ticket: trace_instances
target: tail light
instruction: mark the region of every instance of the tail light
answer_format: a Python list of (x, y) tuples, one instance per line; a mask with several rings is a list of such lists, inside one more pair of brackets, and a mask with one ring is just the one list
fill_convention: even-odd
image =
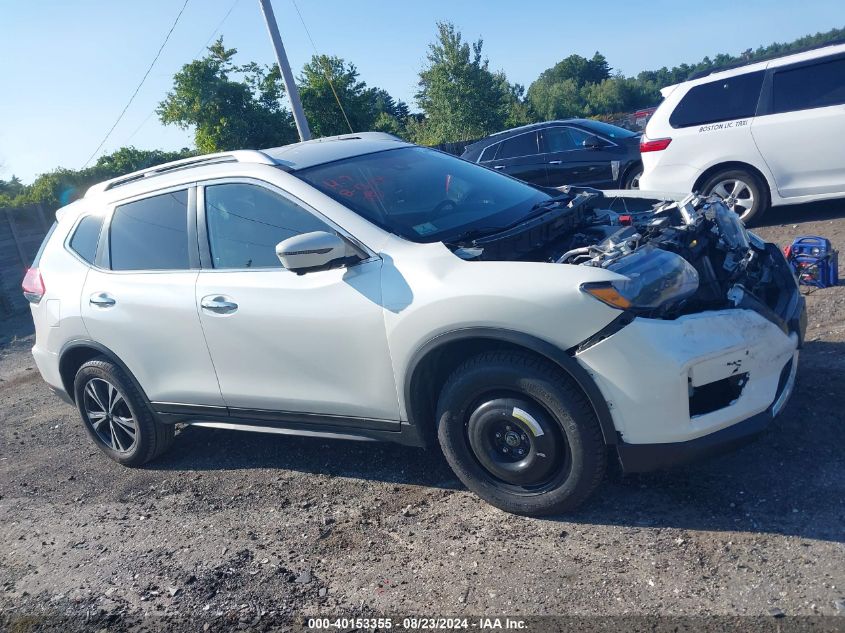
[(33, 304), (38, 304), (45, 293), (45, 288), (44, 283), (38, 268), (29, 268), (26, 273), (22, 283), (23, 294), (28, 301)]
[(640, 153), (665, 150), (668, 147), (672, 140), (671, 138), (651, 139), (642, 136), (640, 143)]

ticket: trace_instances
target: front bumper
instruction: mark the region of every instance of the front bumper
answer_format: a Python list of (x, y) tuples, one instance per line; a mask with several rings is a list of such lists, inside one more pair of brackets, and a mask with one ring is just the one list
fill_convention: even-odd
[[(684, 316), (674, 320), (636, 319), (613, 335), (576, 354), (575, 358), (590, 373), (609, 405), (617, 435), (617, 447), (624, 469), (630, 472), (662, 468), (731, 448), (747, 441), (763, 430), (783, 406), (791, 391), (797, 366), (797, 352), (803, 332), (783, 327), (753, 310), (728, 309)], [(790, 322), (804, 324), (798, 317)]]
[(784, 370), (775, 401), (767, 410), (723, 429), (702, 437), (684, 442), (645, 444), (631, 444), (620, 441), (616, 446), (617, 453), (624, 472), (629, 473), (644, 472), (668, 468), (702, 460), (735, 450), (751, 442), (766, 431), (772, 421), (785, 405), (791, 395), (797, 375), (798, 351)]

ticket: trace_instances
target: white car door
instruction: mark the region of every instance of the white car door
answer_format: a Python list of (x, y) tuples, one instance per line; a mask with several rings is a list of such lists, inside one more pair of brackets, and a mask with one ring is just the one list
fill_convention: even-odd
[(91, 269), (86, 278), (81, 303), (81, 312), (84, 324), (93, 340), (113, 351), (137, 379), (156, 409), (162, 409), (154, 403), (173, 403), (188, 405), (223, 406), (222, 398), (200, 324), (195, 301), (195, 284), (198, 274), (198, 254), (191, 255), (188, 223), (189, 189), (181, 188), (117, 204), (104, 234), (96, 268)]
[(204, 264), (195, 289), (201, 320), (226, 405), (233, 416), (308, 423), (310, 414), (330, 418), (339, 426), (398, 429), (398, 400), (386, 338), (380, 283), (382, 261), (375, 256), (356, 264), (299, 275), (282, 268), (274, 251), (277, 243), (296, 234), (319, 230), (338, 232), (293, 197), (265, 183), (242, 181), (208, 182), (200, 192), (200, 249)]
[(841, 142), (845, 135), (845, 55), (840, 55), (771, 68), (768, 80), (768, 114), (756, 117), (751, 126), (752, 135), (775, 180), (778, 191), (782, 197), (845, 193), (845, 154)]

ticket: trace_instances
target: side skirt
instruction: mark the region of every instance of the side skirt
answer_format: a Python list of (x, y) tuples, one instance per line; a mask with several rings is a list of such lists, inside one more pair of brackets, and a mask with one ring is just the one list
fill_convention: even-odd
[(312, 437), (367, 441), (383, 441), (421, 447), (425, 445), (416, 427), (405, 422), (293, 412), (243, 409), (209, 406), (198, 406), (173, 403), (151, 403), (161, 423), (172, 424), (181, 423), (200, 427)]

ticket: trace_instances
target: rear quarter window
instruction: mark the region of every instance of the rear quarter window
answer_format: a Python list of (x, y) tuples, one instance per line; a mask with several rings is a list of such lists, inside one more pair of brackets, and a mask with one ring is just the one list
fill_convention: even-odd
[(750, 117), (755, 115), (764, 75), (764, 71), (758, 71), (746, 74), (739, 75), (694, 86), (684, 95), (670, 116), (669, 121), (672, 128), (681, 128)]
[(90, 264), (94, 262), (99, 241), (103, 220), (102, 216), (89, 215), (84, 217), (77, 226), (68, 244), (71, 249), (84, 260)]

